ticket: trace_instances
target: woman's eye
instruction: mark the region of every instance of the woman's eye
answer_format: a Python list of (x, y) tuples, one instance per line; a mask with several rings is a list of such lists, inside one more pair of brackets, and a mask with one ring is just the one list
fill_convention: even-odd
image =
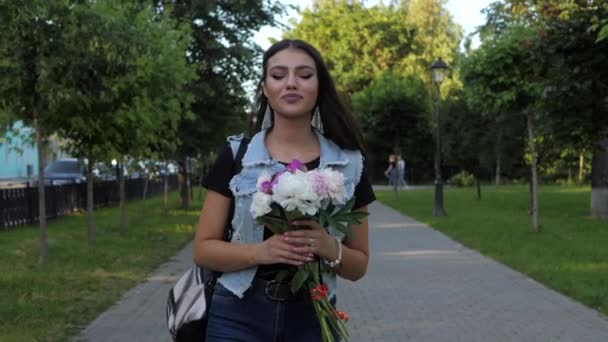
[(301, 78), (308, 79), (312, 77), (314, 75), (310, 74), (306, 74), (308, 75), (302, 75), (300, 76)]
[(272, 78), (276, 80), (279, 80), (283, 78), (285, 76), (283, 75), (271, 75)]

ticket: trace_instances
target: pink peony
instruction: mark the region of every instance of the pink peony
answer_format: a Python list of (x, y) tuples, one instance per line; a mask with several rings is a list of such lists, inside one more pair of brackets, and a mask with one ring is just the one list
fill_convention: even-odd
[(292, 174), (296, 172), (296, 170), (306, 171), (306, 167), (305, 166), (302, 162), (297, 159), (294, 159), (291, 163), (286, 166), (287, 170)]

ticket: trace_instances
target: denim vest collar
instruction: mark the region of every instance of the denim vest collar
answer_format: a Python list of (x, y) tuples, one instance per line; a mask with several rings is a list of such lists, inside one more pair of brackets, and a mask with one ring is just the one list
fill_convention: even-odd
[[(265, 144), (265, 138), (268, 131), (266, 130), (262, 130), (253, 137), (248, 145), (255, 147), (248, 149), (243, 158), (242, 163), (242, 167), (263, 166), (273, 166), (279, 162), (271, 158)], [(335, 143), (325, 137), (317, 129), (313, 129), (316, 135), (320, 145), (320, 159), (319, 168), (335, 166), (343, 166), (349, 163), (349, 159), (343, 152)]]

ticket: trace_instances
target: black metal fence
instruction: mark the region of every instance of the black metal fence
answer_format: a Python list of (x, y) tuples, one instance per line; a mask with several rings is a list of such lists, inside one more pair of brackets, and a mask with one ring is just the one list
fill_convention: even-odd
[[(0, 189), (0, 229), (6, 229), (12, 227), (37, 223), (39, 219), (38, 214), (38, 187), (24, 187), (18, 188)], [(86, 183), (70, 184), (45, 187), (46, 207), (47, 218), (50, 219), (66, 215), (81, 210), (86, 210)], [(94, 182), (94, 208), (106, 207), (118, 204), (120, 200), (119, 196), (118, 185), (116, 181)], [(145, 178), (125, 180), (125, 192), (127, 200), (143, 198)], [(147, 197), (164, 192), (164, 179), (148, 181)], [(170, 176), (168, 179), (169, 191), (177, 189), (177, 176)]]

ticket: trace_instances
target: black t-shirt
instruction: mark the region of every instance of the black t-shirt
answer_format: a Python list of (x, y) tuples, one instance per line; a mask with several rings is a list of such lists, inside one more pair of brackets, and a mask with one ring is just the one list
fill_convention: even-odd
[[(234, 196), (229, 188), (229, 184), (234, 175), (234, 159), (232, 151), (228, 143), (219, 154), (215, 163), (211, 168), (203, 181), (203, 186), (209, 190), (214, 191), (234, 200)], [(366, 206), (376, 200), (376, 198), (369, 180), (366, 170), (364, 168), (359, 183), (356, 185), (354, 194), (355, 198), (353, 209), (357, 209)], [(258, 275), (265, 275), (272, 274), (288, 265), (276, 264), (274, 265), (260, 265), (257, 272)], [(307, 170), (316, 169), (319, 165), (320, 157), (306, 163), (305, 164)], [(269, 238), (273, 233), (265, 227), (264, 232), (264, 240)], [(233, 213), (230, 213), (228, 219), (231, 223)]]

